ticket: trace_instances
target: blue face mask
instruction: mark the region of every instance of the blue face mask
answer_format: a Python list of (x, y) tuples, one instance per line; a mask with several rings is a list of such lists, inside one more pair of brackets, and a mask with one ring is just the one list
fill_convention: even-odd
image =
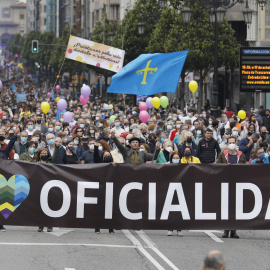
[(54, 145), (55, 143), (54, 139), (50, 139), (48, 142), (49, 145)]
[(173, 121), (177, 121), (177, 117), (176, 119), (174, 116)]
[(161, 138), (161, 142), (163, 143), (165, 139), (166, 138)]
[(56, 126), (55, 128), (58, 132), (61, 128), (60, 126)]
[(172, 159), (172, 163), (176, 164), (180, 162), (180, 160), (178, 159)]
[(3, 120), (7, 119), (6, 116), (3, 116), (2, 118)]
[(116, 122), (118, 123), (115, 123), (116, 128), (117, 127), (120, 126), (120, 123)]
[(21, 137), (20, 139), (22, 143), (26, 143), (27, 142), (27, 138), (25, 137)]
[(67, 134), (65, 135), (69, 135), (69, 131), (63, 131)]
[(34, 129), (33, 128), (33, 125), (29, 125), (28, 128), (30, 130)]
[(79, 141), (74, 141), (74, 144), (77, 145), (79, 144)]
[(34, 147), (30, 147), (29, 150), (30, 153), (33, 154), (35, 153), (35, 148)]
[(50, 128), (49, 127), (48, 132), (52, 133), (53, 132), (53, 128)]
[(167, 130), (171, 130), (172, 128), (172, 126), (171, 125), (167, 125)]
[(80, 128), (84, 128), (84, 124), (80, 124)]

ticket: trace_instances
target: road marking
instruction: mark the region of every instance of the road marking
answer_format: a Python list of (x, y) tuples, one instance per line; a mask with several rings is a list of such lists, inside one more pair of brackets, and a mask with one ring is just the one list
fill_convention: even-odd
[(140, 237), (148, 246), (150, 248), (155, 252), (156, 252), (158, 256), (166, 262), (171, 268), (175, 270), (179, 270), (167, 257), (156, 248), (154, 242), (142, 231), (136, 231), (136, 232)]
[(74, 268), (65, 268), (65, 270), (77, 270)]
[(206, 234), (210, 237), (215, 241), (221, 243), (225, 242), (223, 241), (214, 234), (215, 233), (222, 233), (221, 231), (213, 230), (215, 231), (209, 230), (190, 230), (190, 232), (202, 232)]
[(61, 229), (58, 227), (54, 227), (52, 232), (48, 232), (44, 231), (46, 233), (52, 235), (58, 236), (58, 237), (71, 232), (75, 230), (69, 230)]
[(121, 248), (137, 248), (136, 246), (120, 245), (113, 245), (99, 244), (95, 244), (77, 243), (11, 243), (13, 242), (8, 243), (4, 242), (0, 242), (0, 247), (1, 245), (6, 246), (13, 246), (11, 245), (18, 246), (82, 246), (99, 247), (104, 247)]
[(161, 270), (165, 270), (165, 268), (164, 268), (149, 254), (141, 244), (132, 234), (129, 230), (122, 230), (122, 231), (126, 236), (133, 244), (141, 253), (145, 255), (145, 257), (149, 259), (150, 262), (154, 264), (157, 268), (157, 269)]

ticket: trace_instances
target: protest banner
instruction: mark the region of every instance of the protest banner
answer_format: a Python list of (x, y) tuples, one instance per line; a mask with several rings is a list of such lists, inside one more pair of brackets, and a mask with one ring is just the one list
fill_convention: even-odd
[(19, 161), (0, 160), (0, 224), (7, 225), (72, 227), (83, 228), (145, 229), (240, 229), (247, 230), (270, 229), (270, 185), (266, 178), (270, 171), (270, 165), (235, 165), (201, 164), (197, 165), (173, 164), (106, 164), (62, 165), (30, 163)]
[(123, 65), (124, 57), (126, 51), (119, 49), (109, 46), (92, 41), (73, 36), (70, 36), (65, 56), (66, 58), (105, 69), (115, 72), (120, 71)]

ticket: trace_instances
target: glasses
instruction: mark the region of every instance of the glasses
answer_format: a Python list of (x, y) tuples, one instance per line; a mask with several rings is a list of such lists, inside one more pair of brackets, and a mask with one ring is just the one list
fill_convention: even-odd
[(77, 132), (84, 132), (81, 130), (77, 130)]

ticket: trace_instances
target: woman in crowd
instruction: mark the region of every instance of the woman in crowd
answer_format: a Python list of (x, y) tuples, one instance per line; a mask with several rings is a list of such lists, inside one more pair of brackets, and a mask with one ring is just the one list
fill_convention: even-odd
[(97, 133), (97, 129), (96, 126), (92, 125), (89, 125), (89, 126), (86, 132), (86, 137), (87, 135), (90, 139), (91, 138), (95, 139), (95, 134)]
[(141, 144), (140, 147), (140, 151), (144, 151), (148, 153), (150, 153), (150, 148), (148, 144)]
[(74, 135), (77, 135), (82, 138), (83, 136), (84, 138), (84, 129), (80, 127), (78, 127), (74, 129), (72, 133), (74, 137)]
[(72, 140), (74, 143), (76, 154), (79, 161), (82, 159), (82, 156), (85, 151), (81, 138), (79, 135), (73, 135)]
[(258, 132), (259, 132), (259, 125), (257, 119), (256, 121), (256, 117), (255, 114), (251, 114), (249, 118), (249, 120), (247, 124), (247, 128), (249, 128), (250, 125), (253, 124), (255, 125), (255, 131)]
[(27, 146), (26, 147), (27, 151), (22, 154), (21, 154), (19, 159), (23, 161), (32, 162), (36, 162), (36, 157), (35, 152), (37, 147), (37, 143), (32, 141), (28, 141), (30, 142), (27, 142)]
[[(36, 156), (36, 160), (37, 162), (42, 164), (47, 163), (51, 163), (50, 154), (49, 150), (46, 148), (40, 148), (37, 153)], [(38, 228), (38, 232), (43, 232), (44, 227), (39, 226), (41, 227)], [(52, 227), (48, 227), (47, 230), (47, 232), (52, 232), (53, 228)]]
[(99, 142), (99, 150), (101, 151), (105, 151), (105, 150), (110, 152), (111, 151), (110, 147), (108, 143), (102, 140), (100, 141)]
[(183, 151), (183, 156), (181, 160), (181, 163), (188, 164), (197, 163), (201, 163), (199, 159), (199, 158), (192, 156), (192, 148), (188, 146), (186, 146)]
[(196, 131), (195, 137), (195, 141), (198, 146), (199, 141), (203, 138), (204, 138), (204, 129), (200, 126), (199, 126)]
[(159, 154), (156, 160), (156, 163), (161, 164), (165, 163), (169, 163), (171, 155), (171, 154), (173, 151), (172, 143), (168, 138), (163, 144), (163, 149)]
[(37, 148), (38, 149), (46, 147), (46, 144), (44, 140), (43, 141), (43, 137), (40, 131), (36, 130), (36, 132), (35, 130), (32, 136), (32, 140), (34, 138), (36, 138), (38, 143)]
[(71, 139), (68, 139), (67, 143), (66, 141), (66, 147), (67, 163), (70, 164), (78, 164), (78, 160), (79, 162), (76, 152), (76, 147), (74, 147), (74, 141), (71, 140)]

